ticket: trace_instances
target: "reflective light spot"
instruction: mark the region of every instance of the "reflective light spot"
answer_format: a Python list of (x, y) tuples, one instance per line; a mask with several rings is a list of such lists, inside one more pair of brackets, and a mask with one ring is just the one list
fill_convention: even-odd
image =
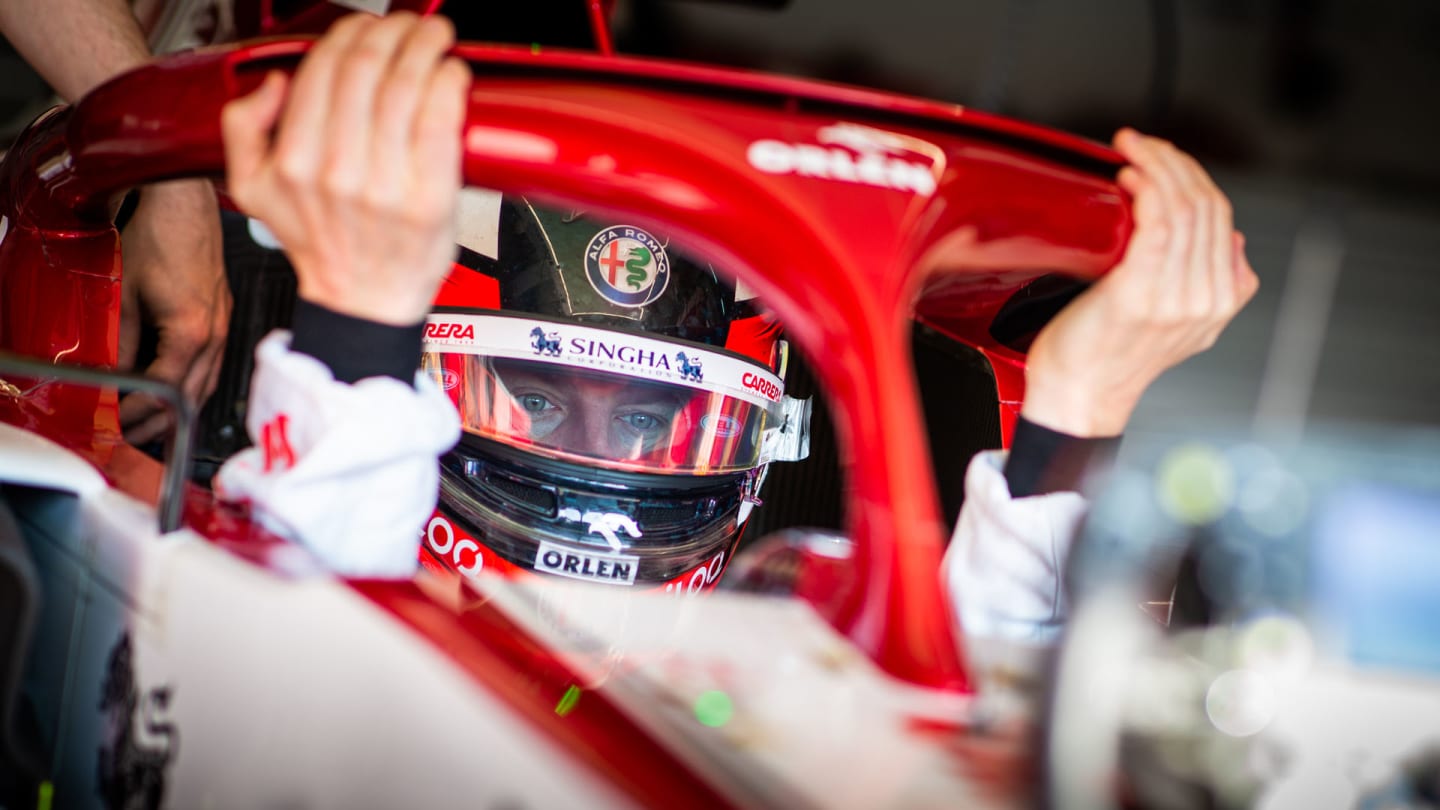
[(465, 136), (466, 150), (473, 154), (490, 156), (530, 163), (553, 163), (558, 155), (558, 143), (541, 135), (519, 132), (498, 127), (491, 127), (480, 124), (467, 125)]
[(573, 684), (568, 687), (555, 708), (555, 713), (562, 717), (568, 715), (578, 703), (582, 690), (577, 686)]
[(1236, 505), (1246, 523), (1260, 533), (1272, 537), (1279, 537), (1289, 534), (1299, 528), (1308, 515), (1309, 495), (1303, 482), (1289, 472), (1274, 467), (1250, 477)]
[(829, 559), (844, 560), (850, 559), (854, 554), (855, 549), (853, 543), (848, 537), (817, 531), (803, 533), (803, 540), (804, 546), (809, 552)]
[(1231, 670), (1222, 674), (1212, 682), (1206, 693), (1205, 705), (1208, 718), (1215, 728), (1225, 734), (1236, 737), (1250, 736), (1264, 729), (1273, 718), (1275, 711), (1275, 694), (1269, 680), (1261, 674), (1247, 670)]
[(1246, 669), (1264, 673), (1279, 681), (1296, 682), (1309, 668), (1314, 654), (1314, 643), (1308, 630), (1298, 619), (1287, 615), (1272, 615), (1255, 620), (1242, 630), (1238, 646), (1239, 660)]
[(703, 725), (714, 728), (724, 726), (733, 717), (733, 705), (727, 694), (719, 690), (710, 690), (699, 694), (694, 703), (694, 712), (697, 719)]
[(1226, 459), (1212, 447), (1196, 444), (1186, 444), (1171, 450), (1162, 461), (1156, 482), (1158, 499), (1166, 511), (1173, 519), (1186, 524), (1199, 525), (1213, 521), (1228, 510), (1234, 499), (1234, 473)]
[(247, 230), (252, 240), (261, 247), (272, 250), (282, 250), (283, 248), (271, 230), (264, 223), (252, 218), (247, 218)]

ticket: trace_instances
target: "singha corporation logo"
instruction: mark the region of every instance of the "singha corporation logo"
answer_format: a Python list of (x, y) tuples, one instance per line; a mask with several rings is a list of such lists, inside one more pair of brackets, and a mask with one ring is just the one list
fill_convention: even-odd
[(160, 807), (163, 802), (167, 770), (178, 749), (178, 731), (168, 717), (173, 688), (167, 685), (149, 689), (141, 700), (135, 680), (131, 642), (128, 632), (121, 635), (110, 655), (99, 707), (106, 715), (109, 739), (99, 750), (98, 773), (99, 790), (106, 807), (116, 810), (137, 810)]
[(529, 332), (532, 339), (531, 344), (537, 354), (544, 355), (557, 356), (561, 355), (561, 348), (560, 339), (557, 332), (546, 333), (541, 327), (537, 326)]
[(700, 357), (689, 358), (684, 351), (676, 353), (677, 369), (682, 379), (698, 382), (703, 382), (703, 371)]

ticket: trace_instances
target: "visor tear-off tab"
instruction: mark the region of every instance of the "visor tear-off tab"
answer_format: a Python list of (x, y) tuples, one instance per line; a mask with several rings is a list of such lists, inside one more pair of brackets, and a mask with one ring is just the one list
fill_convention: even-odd
[(808, 457), (810, 441), (810, 423), (814, 401), (809, 397), (801, 399), (786, 395), (781, 397), (779, 424), (764, 431), (760, 455), (760, 464), (776, 461), (799, 461)]

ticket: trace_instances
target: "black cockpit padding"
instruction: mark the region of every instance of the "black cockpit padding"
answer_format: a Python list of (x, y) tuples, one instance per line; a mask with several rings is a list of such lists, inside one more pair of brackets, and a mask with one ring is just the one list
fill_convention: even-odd
[(0, 487), (0, 796), (22, 788), (21, 779), (36, 782), (44, 778), (44, 762), (31, 719), (25, 712), (20, 692), (32, 638), (39, 617), (42, 595), (38, 572), (4, 490)]

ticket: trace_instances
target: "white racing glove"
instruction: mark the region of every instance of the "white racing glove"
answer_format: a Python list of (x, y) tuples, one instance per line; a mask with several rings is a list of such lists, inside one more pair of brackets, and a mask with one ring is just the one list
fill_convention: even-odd
[(417, 568), (419, 530), (433, 511), (438, 492), (438, 456), (454, 445), (459, 435), (459, 421), (448, 398), (428, 376), (418, 373), (413, 387), (389, 377), (371, 377), (352, 384), (337, 382), (328, 368), (316, 358), (289, 350), (291, 333), (277, 329), (258, 344), (246, 427), (255, 445), (231, 458), (216, 475), (214, 489), (223, 499), (248, 502), (260, 524), (305, 546), (336, 572), (349, 577), (409, 578)]

